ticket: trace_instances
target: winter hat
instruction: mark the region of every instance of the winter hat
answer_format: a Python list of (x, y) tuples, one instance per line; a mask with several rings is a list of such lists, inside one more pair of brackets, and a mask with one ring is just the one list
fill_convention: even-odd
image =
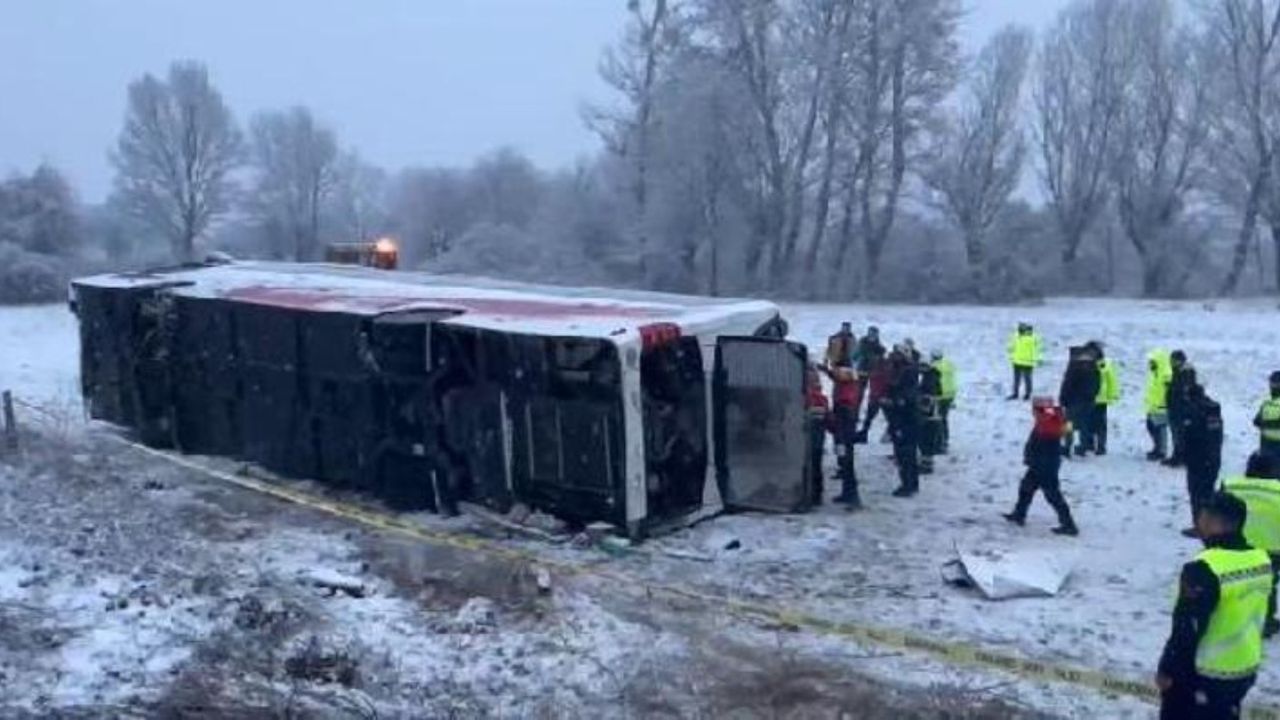
[(1273, 386), (1280, 386), (1280, 371), (1275, 371), (1270, 374), (1269, 379), (1269, 383)]

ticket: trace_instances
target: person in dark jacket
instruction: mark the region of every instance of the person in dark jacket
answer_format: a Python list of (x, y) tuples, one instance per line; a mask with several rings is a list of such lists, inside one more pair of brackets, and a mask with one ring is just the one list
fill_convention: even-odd
[(869, 326), (865, 334), (858, 342), (854, 356), (856, 368), (864, 379), (864, 387), (866, 377), (876, 365), (886, 357), (886, 349), (880, 340), (879, 329), (875, 326)]
[(883, 403), (888, 423), (901, 485), (892, 493), (896, 497), (910, 497), (918, 493), (919, 470), (918, 461), (920, 432), (919, 401), (919, 378), (917, 366), (911, 362), (907, 349), (899, 346), (894, 348), (888, 359), (890, 383)]
[(1064, 438), (1063, 452), (1068, 455), (1072, 449), (1073, 439), (1077, 440), (1074, 453), (1083, 457), (1089, 450), (1087, 442), (1092, 436), (1090, 425), (1095, 415), (1095, 405), (1101, 382), (1098, 366), (1098, 359), (1092, 349), (1087, 346), (1071, 347), (1068, 365), (1059, 391), (1059, 403), (1065, 410), (1073, 431)]
[(1203, 386), (1196, 382), (1192, 373), (1192, 384), (1188, 386), (1186, 403), (1183, 409), (1181, 431), (1183, 437), (1186, 483), (1191, 511), (1192, 525), (1183, 531), (1184, 536), (1195, 537), (1194, 521), (1203, 505), (1213, 494), (1221, 466), (1221, 454), (1224, 437), (1221, 409), (1218, 403), (1208, 396)]
[(943, 391), (941, 372), (931, 361), (919, 365), (920, 371), (919, 403), (921, 424), (920, 441), (920, 474), (927, 475), (934, 473), (934, 457), (942, 453), (943, 433), (942, 398)]
[(1070, 424), (1062, 408), (1054, 404), (1052, 398), (1036, 398), (1032, 404), (1034, 424), (1024, 448), (1024, 463), (1027, 468), (1019, 487), (1018, 495), (1014, 510), (1004, 515), (1005, 519), (1020, 526), (1025, 524), (1027, 513), (1037, 491), (1041, 492), (1057, 514), (1059, 526), (1052, 530), (1058, 535), (1076, 536), (1079, 532), (1070, 509), (1061, 492), (1059, 474), (1062, 461), (1061, 445), (1064, 437), (1070, 437)]
[(1172, 454), (1163, 464), (1169, 467), (1181, 467), (1185, 461), (1182, 435), (1183, 419), (1188, 401), (1188, 389), (1195, 381), (1195, 374), (1183, 350), (1175, 350), (1170, 354), (1171, 368), (1171, 378), (1168, 391), (1167, 406), (1172, 445)]
[(824, 372), (831, 378), (833, 385), (832, 431), (837, 464), (837, 475), (841, 481), (841, 492), (833, 501), (846, 505), (849, 510), (858, 509), (862, 506), (859, 493), (854, 458), (854, 448), (857, 437), (857, 408), (860, 403), (861, 388), (856, 372), (850, 367), (823, 367)]
[[(1256, 680), (1256, 669), (1261, 660), (1262, 628), (1266, 602), (1258, 600), (1271, 582), (1272, 564), (1265, 552), (1252, 548), (1241, 534), (1248, 514), (1244, 502), (1227, 493), (1216, 493), (1202, 507), (1196, 526), (1206, 550), (1182, 568), (1170, 634), (1159, 661), (1155, 682), (1161, 693), (1160, 720), (1236, 720), (1241, 717), (1241, 703)], [(1224, 577), (1230, 579), (1231, 588), (1225, 587)]]

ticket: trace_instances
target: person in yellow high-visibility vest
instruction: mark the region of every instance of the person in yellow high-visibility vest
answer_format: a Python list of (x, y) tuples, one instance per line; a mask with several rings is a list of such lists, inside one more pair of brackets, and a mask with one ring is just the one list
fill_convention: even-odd
[(1106, 357), (1103, 344), (1097, 340), (1088, 342), (1087, 347), (1092, 348), (1097, 358), (1097, 366), (1099, 374), (1099, 389), (1095, 399), (1094, 414), (1089, 425), (1089, 436), (1086, 440), (1087, 449), (1098, 455), (1106, 455), (1108, 442), (1109, 407), (1120, 400), (1121, 390), (1116, 362)]
[(1269, 380), (1270, 395), (1262, 404), (1254, 420), (1254, 424), (1260, 431), (1260, 441), (1259, 452), (1280, 460), (1280, 370), (1271, 374)]
[(958, 379), (955, 364), (939, 349), (935, 349), (931, 356), (932, 363), (937, 369), (940, 375), (941, 386), (940, 406), (942, 429), (940, 452), (945, 455), (949, 452), (949, 417), (958, 395)]
[(1197, 528), (1205, 547), (1195, 560), (1184, 565), (1169, 638), (1160, 659), (1155, 681), (1161, 693), (1161, 720), (1198, 719), (1239, 719), (1241, 704), (1254, 683), (1262, 661), (1262, 632), (1273, 576), (1271, 558), (1264, 550), (1251, 547), (1242, 534), (1248, 515), (1246, 504), (1234, 495), (1218, 492), (1203, 506), (1197, 518)]
[[(1266, 550), (1271, 556), (1274, 567), (1280, 572), (1280, 460), (1255, 452), (1249, 459), (1245, 475), (1223, 479), (1222, 490), (1236, 496), (1245, 502), (1248, 511), (1244, 531), (1245, 539), (1254, 547)], [(1280, 622), (1277, 618), (1276, 580), (1280, 580), (1280, 575), (1274, 575), (1263, 637), (1271, 637), (1280, 632)]]
[(1017, 400), (1021, 388), (1025, 383), (1025, 393), (1022, 397), (1029, 400), (1033, 393), (1033, 370), (1043, 362), (1042, 357), (1043, 350), (1041, 338), (1029, 323), (1020, 323), (1016, 331), (1009, 339), (1007, 349), (1010, 362), (1013, 368), (1013, 386), (1008, 400)]
[(1167, 409), (1169, 385), (1172, 378), (1172, 371), (1169, 351), (1161, 349), (1151, 350), (1148, 356), (1148, 369), (1144, 397), (1144, 404), (1147, 428), (1153, 443), (1153, 449), (1145, 455), (1149, 461), (1161, 461), (1165, 459), (1168, 446), (1168, 427), (1169, 421)]

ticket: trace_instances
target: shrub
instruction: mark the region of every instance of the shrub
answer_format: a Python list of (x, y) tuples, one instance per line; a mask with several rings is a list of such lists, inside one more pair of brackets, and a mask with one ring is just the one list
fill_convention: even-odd
[(0, 304), (24, 304), (62, 301), (66, 299), (68, 276), (65, 261), (56, 257), (28, 252), (12, 244), (0, 242)]

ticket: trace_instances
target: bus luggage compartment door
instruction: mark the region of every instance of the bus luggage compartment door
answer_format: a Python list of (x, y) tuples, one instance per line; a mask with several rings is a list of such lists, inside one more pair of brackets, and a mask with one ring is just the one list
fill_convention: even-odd
[(781, 512), (803, 512), (811, 507), (806, 410), (804, 388), (808, 350), (799, 343), (756, 337), (722, 337), (717, 340), (713, 393), (716, 475), (722, 499), (727, 509)]

